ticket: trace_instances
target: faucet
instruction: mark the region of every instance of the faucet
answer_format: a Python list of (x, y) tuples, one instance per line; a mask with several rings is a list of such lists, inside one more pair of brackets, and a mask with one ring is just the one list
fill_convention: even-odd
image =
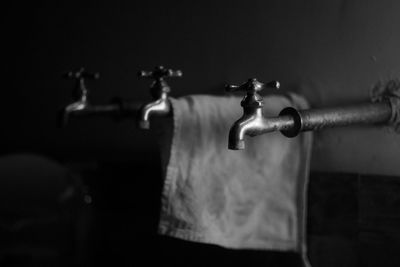
[(84, 68), (80, 68), (77, 72), (69, 71), (63, 76), (68, 79), (75, 79), (76, 81), (75, 87), (73, 91), (72, 96), (73, 102), (61, 110), (60, 117), (60, 121), (62, 126), (66, 125), (68, 121), (70, 116), (77, 113), (81, 113), (87, 110), (89, 106), (88, 97), (88, 90), (85, 83), (85, 79), (99, 79), (99, 73), (92, 73), (86, 72)]
[(266, 120), (263, 116), (263, 105), (262, 96), (257, 93), (267, 87), (279, 89), (280, 85), (279, 81), (272, 81), (266, 84), (259, 82), (256, 78), (251, 78), (245, 83), (239, 86), (235, 85), (227, 85), (225, 90), (229, 92), (240, 91), (246, 91), (247, 93), (241, 102), (241, 106), (243, 107), (243, 116), (235, 122), (231, 128), (229, 134), (229, 141), (228, 148), (234, 150), (240, 150), (245, 148), (244, 136), (247, 135), (252, 137), (258, 135), (262, 132), (275, 130), (277, 127), (276, 120)]
[(139, 128), (144, 129), (150, 129), (150, 122), (149, 120), (152, 114), (163, 115), (169, 115), (171, 107), (168, 99), (168, 95), (171, 89), (166, 82), (164, 78), (171, 77), (182, 77), (182, 71), (176, 70), (167, 69), (162, 66), (158, 66), (152, 71), (140, 71), (138, 74), (139, 78), (143, 77), (147, 78), (154, 79), (154, 80), (150, 86), (150, 91), (152, 98), (153, 96), (154, 101), (147, 104), (141, 107), (139, 111), (139, 117), (138, 122)]
[(134, 103), (125, 103), (120, 99), (116, 98), (112, 100), (110, 104), (100, 105), (92, 105), (88, 100), (88, 95), (89, 91), (85, 84), (86, 79), (92, 79), (96, 80), (100, 77), (99, 73), (91, 73), (87, 72), (84, 68), (80, 68), (79, 70), (75, 72), (71, 71), (65, 74), (65, 78), (70, 79), (75, 79), (76, 83), (72, 95), (73, 102), (62, 109), (60, 114), (59, 123), (61, 126), (65, 126), (68, 122), (70, 117), (75, 116), (81, 116), (106, 115), (112, 115), (115, 117), (128, 116), (132, 116), (133, 111), (137, 111), (139, 109), (139, 105)]
[(257, 93), (267, 87), (279, 89), (280, 85), (278, 81), (274, 81), (264, 84), (254, 79), (250, 79), (240, 86), (232, 85), (226, 85), (226, 91), (230, 92), (237, 91), (246, 91), (247, 93), (241, 103), (243, 110), (243, 114), (241, 118), (234, 123), (229, 132), (229, 139), (228, 148), (234, 150), (240, 150), (245, 148), (244, 136), (247, 135), (251, 137), (274, 131), (279, 131), (285, 136), (290, 138), (295, 137), (301, 132), (357, 124), (361, 124), (392, 123), (396, 108), (390, 101), (386, 99), (380, 102), (373, 103), (369, 102), (360, 103), (346, 106), (316, 109), (298, 110), (292, 107), (287, 107), (282, 110), (277, 117), (271, 117), (265, 118), (263, 115), (263, 98)]

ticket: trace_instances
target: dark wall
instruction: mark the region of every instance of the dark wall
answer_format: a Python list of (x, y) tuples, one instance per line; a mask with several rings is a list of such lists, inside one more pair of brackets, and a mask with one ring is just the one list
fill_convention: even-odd
[[(103, 75), (99, 81), (89, 83), (92, 103), (106, 102), (113, 96), (120, 96), (141, 102), (149, 101), (148, 82), (137, 80), (136, 72), (141, 69), (150, 69), (159, 64), (184, 70), (184, 78), (170, 82), (174, 96), (197, 93), (221, 93), (225, 82), (241, 83), (251, 76), (264, 81), (279, 79), (283, 85), (283, 90), (294, 90), (303, 93), (315, 107), (351, 103), (367, 99), (370, 88), (376, 81), (397, 76), (400, 68), (399, 1), (369, 1), (322, 1), (301, 1), (128, 1), (124, 3), (70, 2), (61, 4), (53, 1), (32, 3), (22, 6), (17, 3), (3, 8), (3, 85), (1, 105), (2, 136), (0, 144), (4, 152), (25, 150), (55, 155), (69, 155), (73, 157), (90, 157), (95, 153), (97, 158), (122, 158), (155, 149), (154, 134), (136, 130), (133, 121), (115, 122), (105, 119), (73, 121), (66, 129), (56, 129), (55, 118), (57, 110), (68, 102), (73, 83), (60, 78), (63, 72), (83, 66), (92, 71), (98, 71)], [(327, 131), (317, 136), (314, 150), (313, 169), (318, 170), (363, 172), (367, 173), (400, 174), (400, 169), (395, 159), (400, 149), (399, 137), (385, 130), (352, 129)]]

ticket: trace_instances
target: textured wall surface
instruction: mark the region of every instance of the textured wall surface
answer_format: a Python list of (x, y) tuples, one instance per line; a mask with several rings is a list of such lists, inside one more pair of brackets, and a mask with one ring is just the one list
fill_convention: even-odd
[[(101, 72), (102, 78), (98, 81), (89, 83), (92, 101), (96, 103), (106, 102), (113, 96), (120, 96), (141, 102), (150, 99), (147, 81), (137, 81), (136, 72), (140, 69), (150, 69), (159, 64), (184, 70), (183, 79), (171, 81), (174, 96), (197, 93), (221, 93), (225, 82), (240, 83), (250, 77), (256, 77), (263, 81), (278, 79), (283, 85), (283, 90), (295, 90), (304, 94), (315, 108), (362, 101), (368, 98), (370, 87), (378, 80), (397, 76), (400, 72), (400, 33), (399, 1), (363, 1), (359, 0), (331, 1), (298, 1), (197, 1), (150, 1), (100, 4), (96, 2), (75, 3), (35, 2), (22, 7), (18, 5), (5, 7), (2, 13), (3, 27), (3, 94), (1, 101), (2, 138), (0, 142), (3, 152), (16, 151), (28, 151), (75, 157), (91, 157), (95, 153), (97, 158), (120, 158), (155, 149), (154, 134), (136, 131), (133, 121), (115, 122), (106, 119), (76, 120), (63, 130), (55, 128), (55, 117), (57, 109), (68, 102), (73, 83), (60, 78), (64, 71), (84, 66), (89, 70)], [(313, 170), (340, 171), (397, 175), (400, 171), (396, 160), (400, 147), (400, 137), (381, 129), (351, 128), (321, 132), (315, 139)]]

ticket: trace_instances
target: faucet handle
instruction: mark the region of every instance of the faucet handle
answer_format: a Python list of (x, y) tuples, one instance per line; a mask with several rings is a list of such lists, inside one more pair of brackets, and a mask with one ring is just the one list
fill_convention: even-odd
[(76, 71), (70, 71), (64, 74), (65, 78), (70, 79), (74, 79), (78, 80), (83, 79), (95, 79), (95, 80), (99, 79), (100, 76), (98, 72), (93, 73), (87, 72), (83, 67)]
[(158, 99), (163, 97), (166, 98), (171, 90), (169, 86), (166, 82), (164, 78), (171, 77), (182, 77), (183, 74), (181, 70), (177, 70), (167, 69), (165, 67), (161, 66), (157, 66), (153, 71), (143, 71), (143, 70), (138, 72), (138, 77), (141, 78), (147, 78), (152, 79), (154, 80), (150, 86), (150, 93), (154, 99)]
[(257, 93), (267, 87), (272, 88), (278, 89), (280, 87), (280, 83), (277, 81), (272, 81), (265, 84), (260, 82), (255, 78), (251, 78), (253, 79), (248, 79), (248, 81), (239, 86), (235, 85), (227, 85), (225, 88), (227, 92), (242, 91), (248, 92), (244, 98), (241, 102), (241, 106), (244, 108), (254, 108), (252, 107), (261, 108), (263, 105), (263, 100), (262, 96)]
[(100, 76), (98, 72), (93, 73), (87, 72), (83, 67), (76, 71), (70, 71), (66, 73), (65, 73), (64, 77), (67, 79), (72, 79), (76, 80), (76, 84), (75, 89), (73, 92), (73, 98), (78, 99), (76, 100), (86, 101), (88, 90), (85, 83), (85, 79), (91, 79), (95, 80), (99, 79)]
[(248, 93), (253, 94), (257, 93), (268, 87), (269, 88), (279, 89), (280, 85), (281, 84), (277, 81), (272, 81), (265, 84), (260, 82), (255, 78), (250, 78), (252, 79), (248, 79), (248, 81), (239, 86), (237, 85), (227, 85), (226, 84), (225, 89), (227, 92), (244, 91)]
[(143, 77), (153, 79), (162, 79), (168, 77), (182, 77), (183, 74), (181, 70), (176, 70), (168, 69), (163, 66), (158, 66), (152, 71), (145, 71), (143, 70), (138, 72), (138, 77), (141, 78)]

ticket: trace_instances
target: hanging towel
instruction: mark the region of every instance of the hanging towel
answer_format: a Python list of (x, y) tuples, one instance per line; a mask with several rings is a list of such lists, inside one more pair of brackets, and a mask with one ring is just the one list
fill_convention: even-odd
[[(177, 99), (170, 99), (173, 107), (173, 123), (171, 131), (165, 131), (162, 144), (162, 159), (165, 172), (159, 228), (160, 234), (198, 242), (214, 244), (228, 248), (245, 249), (259, 249), (301, 252), (304, 257), (306, 250), (305, 222), (306, 218), (306, 195), (312, 134), (304, 133), (295, 138), (286, 138), (278, 132), (261, 135), (253, 138), (246, 137), (246, 150), (236, 151), (228, 150), (228, 135), (230, 127), (242, 114), (239, 97), (231, 97), (196, 95), (184, 97)], [(276, 116), (284, 107), (307, 108), (307, 101), (294, 93), (286, 96), (279, 95), (264, 97), (264, 116)]]

